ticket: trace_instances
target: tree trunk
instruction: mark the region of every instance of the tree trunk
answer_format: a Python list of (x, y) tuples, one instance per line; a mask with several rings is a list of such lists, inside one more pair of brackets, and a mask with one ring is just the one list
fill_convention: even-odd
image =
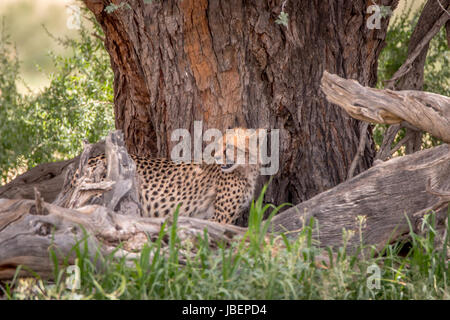
[[(267, 128), (280, 129), (280, 169), (273, 179), (266, 196), (266, 201), (276, 203), (303, 201), (344, 181), (358, 145), (359, 137), (359, 121), (352, 119), (338, 108), (331, 108), (320, 90), (320, 80), (324, 70), (358, 81), (364, 85), (374, 86), (376, 82), (377, 60), (384, 43), (388, 19), (381, 19), (381, 29), (370, 29), (366, 27), (368, 1), (360, 0), (321, 1), (213, 0), (155, 0), (150, 4), (135, 0), (126, 1), (132, 9), (123, 6), (111, 13), (104, 11), (110, 0), (84, 0), (103, 28), (106, 36), (105, 44), (110, 55), (114, 76), (116, 127), (124, 132), (126, 145), (130, 153), (146, 154), (167, 157), (175, 142), (170, 141), (171, 132), (178, 128), (188, 128), (192, 133), (194, 120), (203, 120), (203, 129), (212, 128), (222, 130), (232, 127)], [(369, 139), (356, 173), (364, 171), (371, 166), (374, 154), (373, 141)], [(284, 4), (284, 11), (289, 15), (288, 27), (275, 22)], [(396, 7), (398, 0), (382, 0), (378, 4)]]

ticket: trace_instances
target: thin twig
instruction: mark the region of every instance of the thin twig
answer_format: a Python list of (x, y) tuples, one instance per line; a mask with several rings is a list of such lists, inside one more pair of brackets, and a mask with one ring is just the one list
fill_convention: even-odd
[(442, 9), (444, 11), (450, 16), (450, 12), (446, 10), (440, 1), (441, 0), (435, 0), (437, 1), (439, 5)]
[(390, 152), (391, 157), (396, 151), (397, 151), (407, 142), (413, 137), (413, 134), (407, 134), (408, 135), (404, 135), (406, 136), (402, 138)]
[(92, 34), (91, 32), (91, 35), (97, 38), (103, 42), (105, 42), (105, 38), (100, 36), (101, 35), (96, 34), (98, 33), (93, 32)]
[(35, 211), (33, 210), (31, 210), (35, 212), (30, 212), (31, 214), (40, 215), (46, 215), (45, 209), (43, 203), (44, 202), (42, 198), (40, 193), (36, 187), (34, 187), (35, 199), (35, 206), (34, 204)]
[(360, 139), (359, 144), (356, 155), (355, 156), (352, 162), (349, 170), (347, 175), (347, 179), (351, 179), (353, 176), (356, 169), (356, 167), (360, 159), (364, 154), (365, 147), (367, 138), (367, 132), (369, 124), (368, 122), (364, 122), (361, 128), (360, 133)]
[(376, 160), (380, 160), (384, 161), (385, 160), (389, 157), (391, 149), (392, 144), (394, 141), (397, 134), (401, 129), (402, 128), (400, 125), (396, 124), (397, 125), (391, 125), (385, 132), (382, 144), (375, 158)]

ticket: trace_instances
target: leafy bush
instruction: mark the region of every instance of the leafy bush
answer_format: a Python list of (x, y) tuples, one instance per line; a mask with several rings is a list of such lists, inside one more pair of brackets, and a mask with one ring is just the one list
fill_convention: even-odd
[(108, 55), (101, 40), (103, 35), (100, 27), (93, 20), (94, 30), (82, 24), (78, 39), (56, 39), (61, 45), (71, 49), (72, 53), (67, 58), (50, 53), (57, 71), (50, 75), (50, 85), (37, 94), (30, 92), (24, 95), (18, 92), (16, 84), (20, 79), (20, 64), (3, 25), (0, 42), (0, 182), (8, 180), (8, 172), (19, 167), (29, 168), (41, 163), (73, 157), (81, 151), (83, 138), (91, 143), (98, 140), (114, 127), (113, 102), (113, 77)]

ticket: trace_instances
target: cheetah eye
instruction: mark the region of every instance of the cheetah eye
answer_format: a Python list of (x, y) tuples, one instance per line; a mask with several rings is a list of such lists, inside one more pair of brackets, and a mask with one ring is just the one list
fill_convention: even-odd
[(222, 165), (221, 168), (221, 169), (226, 170), (231, 168), (231, 166), (232, 168), (234, 164), (224, 164), (226, 165)]

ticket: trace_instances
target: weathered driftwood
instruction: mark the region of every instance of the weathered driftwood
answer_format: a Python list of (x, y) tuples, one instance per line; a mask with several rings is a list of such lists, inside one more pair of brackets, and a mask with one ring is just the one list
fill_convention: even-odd
[[(72, 185), (72, 181), (75, 170), (74, 165), (66, 172), (66, 176), (62, 190), (53, 204), (68, 208), (76, 208), (91, 204), (99, 204), (113, 211), (127, 215), (140, 216), (141, 208), (138, 198), (138, 180), (136, 176), (135, 163), (128, 154), (124, 145), (122, 132), (116, 131), (108, 135), (105, 142), (94, 145), (86, 145), (84, 150), (80, 157), (79, 165), (77, 169), (79, 174), (76, 185)], [(93, 171), (88, 165), (88, 160), (101, 153), (106, 154), (106, 160), (107, 166), (100, 160)]]
[[(89, 255), (93, 261), (97, 253), (109, 254), (116, 250), (115, 257), (121, 257), (126, 256), (127, 260), (136, 259), (136, 254), (149, 239), (154, 240), (158, 237), (161, 227), (165, 221), (163, 218), (144, 218), (119, 214), (99, 205), (90, 205), (77, 210), (63, 208), (52, 204), (44, 203), (45, 215), (34, 214), (36, 203), (32, 200), (20, 200), (0, 199), (0, 279), (10, 279), (14, 276), (17, 266), (24, 265), (20, 275), (30, 275), (29, 270), (34, 271), (42, 277), (52, 277), (54, 265), (50, 257), (50, 249), (56, 254), (60, 261), (67, 259), (69, 264), (73, 264), (76, 257), (74, 248), (78, 245), (81, 250), (88, 244)], [(204, 220), (183, 217), (179, 217), (177, 225), (177, 236), (182, 240), (191, 239), (194, 243), (207, 229), (211, 246), (215, 246), (219, 242), (229, 242), (235, 236), (244, 234), (246, 229), (228, 225), (221, 225)], [(122, 244), (121, 249), (117, 250), (118, 244)], [(101, 259), (96, 262), (101, 267)], [(170, 219), (167, 224), (170, 228)]]
[(52, 202), (59, 194), (64, 181), (65, 173), (71, 164), (77, 164), (79, 160), (79, 156), (70, 160), (58, 162), (42, 164), (31, 169), (4, 186), (0, 186), (0, 198), (13, 199), (34, 199), (34, 189), (35, 187), (39, 189), (45, 201)]
[[(408, 45), (407, 57), (401, 66), (394, 75), (391, 80), (385, 83), (385, 89), (402, 90), (418, 90), (422, 91), (424, 87), (424, 70), (430, 41), (442, 28), (443, 19), (449, 19), (450, 17), (443, 9), (443, 5), (450, 8), (450, 0), (442, 0), (438, 1), (430, 0), (425, 5), (410, 37)], [(423, 132), (413, 129), (405, 128), (405, 138), (402, 139), (402, 144), (397, 143), (396, 147), (405, 145), (405, 154), (411, 154), (422, 149), (423, 141)], [(385, 148), (380, 148), (377, 154), (378, 159), (383, 159), (383, 153), (391, 155), (391, 146), (388, 141), (393, 133), (397, 129), (397, 125), (388, 127), (389, 134), (385, 134)]]
[(414, 127), (429, 133), (447, 143), (450, 143), (450, 98), (440, 95), (427, 92), (406, 90), (402, 91), (380, 90), (361, 86), (357, 81), (344, 79), (338, 76), (325, 71), (323, 75), (321, 88), (329, 101), (343, 108), (354, 118), (368, 122), (384, 124), (397, 124), (405, 121)]
[[(0, 187), (0, 198), (11, 199), (35, 199), (35, 194), (34, 189), (37, 188), (46, 202), (53, 202), (60, 194), (64, 184), (68, 171), (72, 171), (79, 166), (80, 156), (78, 156), (72, 159), (64, 161), (42, 164), (35, 167), (26, 172), (7, 184)], [(97, 155), (104, 151), (104, 140), (90, 146), (92, 155)]]
[(361, 226), (363, 244), (375, 245), (380, 248), (390, 241), (395, 241), (408, 234), (410, 230), (407, 218), (410, 220), (415, 232), (419, 231), (423, 216), (433, 210), (437, 212), (437, 228), (444, 232), (447, 210), (450, 200), (450, 145), (442, 145), (437, 147), (421, 151), (408, 156), (400, 157), (384, 162), (341, 184), (275, 216), (272, 222), (272, 231), (277, 232), (288, 231), (294, 235), (313, 217), (318, 225), (318, 231), (314, 235), (320, 242), (320, 246), (340, 246), (343, 242), (343, 230), (352, 231), (352, 236), (348, 242), (349, 248), (356, 248), (360, 243), (360, 221), (358, 216), (363, 217), (364, 222)]
[[(450, 18), (446, 13), (443, 5), (438, 1), (433, 1), (429, 0), (425, 5), (411, 35), (408, 46), (408, 55), (402, 66), (401, 66), (390, 80), (385, 82), (385, 89), (398, 90), (423, 90), (424, 78), (424, 68), (430, 41), (441, 28), (444, 22)], [(405, 154), (411, 154), (422, 149), (422, 144), (423, 132), (414, 128), (409, 127), (404, 124), (389, 125), (384, 134), (383, 140), (375, 158), (377, 160), (387, 160), (399, 149), (404, 145), (405, 147)], [(362, 126), (361, 130), (363, 130), (360, 136), (360, 143), (354, 159), (348, 172), (348, 179), (352, 177), (355, 169), (362, 156), (361, 147), (366, 145), (367, 137), (368, 122), (365, 122)], [(393, 149), (392, 145), (398, 133), (403, 127), (405, 130), (405, 136), (398, 142)], [(445, 5), (450, 4), (450, 1), (446, 1)], [(449, 20), (446, 25), (450, 25)]]

